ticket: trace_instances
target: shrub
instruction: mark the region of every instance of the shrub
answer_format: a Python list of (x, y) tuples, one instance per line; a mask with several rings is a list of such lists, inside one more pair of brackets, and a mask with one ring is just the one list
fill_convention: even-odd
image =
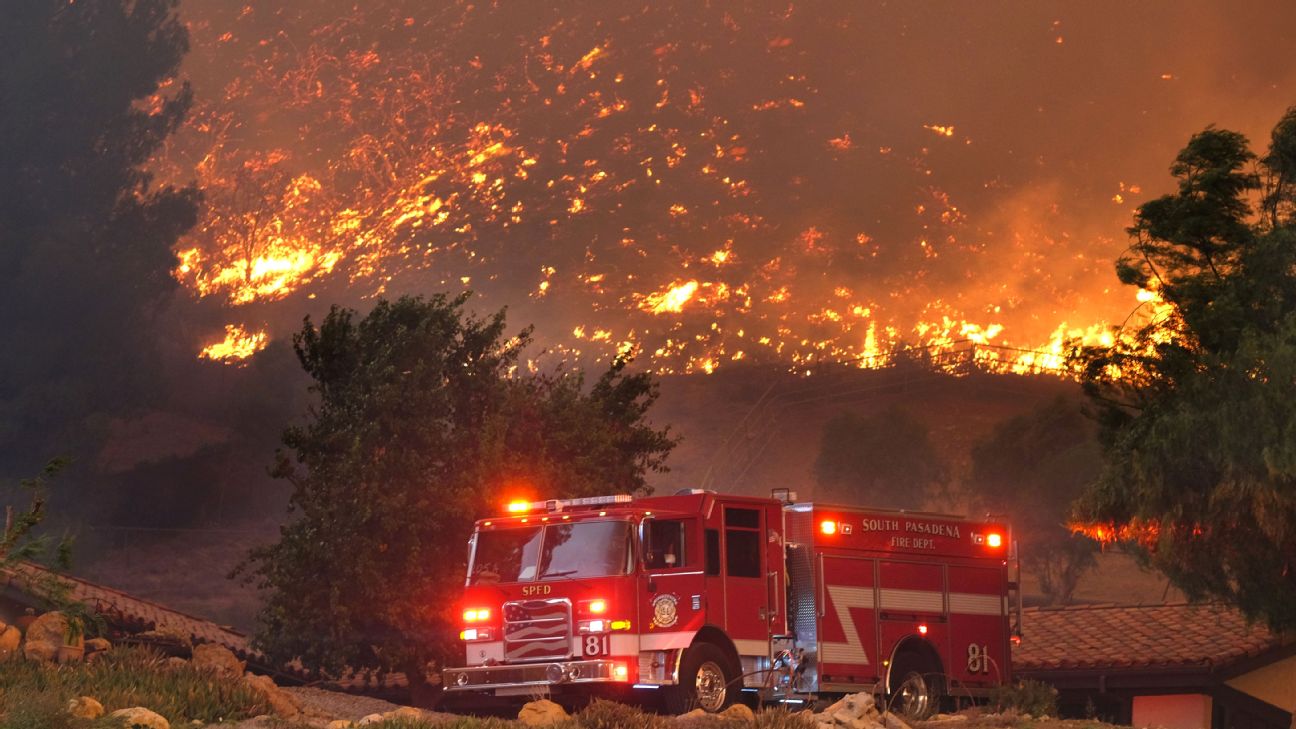
[(1057, 689), (1047, 683), (1031, 680), (1026, 680), (1013, 684), (1003, 684), (992, 689), (990, 703), (1001, 711), (1010, 709), (1037, 717), (1044, 716), (1055, 716), (1057, 712)]

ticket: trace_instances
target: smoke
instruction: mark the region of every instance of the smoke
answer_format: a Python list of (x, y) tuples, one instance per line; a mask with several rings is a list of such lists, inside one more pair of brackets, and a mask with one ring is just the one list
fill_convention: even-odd
[(946, 343), (969, 335), (1027, 349), (1123, 320), (1136, 302), (1110, 272), (1134, 207), (1168, 188), (1167, 164), (1191, 133), (1211, 123), (1241, 130), (1259, 143), (1296, 94), (1296, 67), (1289, 62), (1296, 7), (1282, 1), (1225, 7), (1208, 2), (924, 4), (920, 3), (504, 2), (397, 0), (266, 3), (186, 0), (181, 9), (192, 43), (182, 71), (196, 92), (190, 120), (152, 162), (161, 182), (196, 182), (206, 197), (201, 222), (176, 248), (179, 294), (159, 316), (158, 345), (167, 350), (162, 422), (136, 413), (107, 425), (106, 488), (145, 480), (158, 495), (174, 488), (204, 494), (189, 516), (217, 515), (259, 491), (274, 432), (301, 410), (304, 386), (286, 343), (303, 318), (338, 303), (365, 308), (374, 297), (471, 288), (481, 310), (508, 306), (514, 324), (536, 323), (539, 341), (556, 355), (590, 361), (637, 349), (640, 364), (664, 372), (700, 372), (751, 360), (786, 367), (855, 359), (897, 343)]

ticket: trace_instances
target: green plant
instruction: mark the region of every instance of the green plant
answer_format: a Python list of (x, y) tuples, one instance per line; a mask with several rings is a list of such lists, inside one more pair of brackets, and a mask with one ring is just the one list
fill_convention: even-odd
[(1031, 680), (1026, 680), (1011, 684), (1002, 684), (993, 688), (990, 695), (990, 703), (1000, 711), (1013, 710), (1036, 717), (1055, 716), (1057, 712), (1057, 689), (1047, 683)]
[(88, 663), (55, 666), (28, 662), (12, 662), (0, 673), (0, 727), (64, 727), (80, 729), (98, 726), (94, 724), (43, 724), (23, 717), (39, 717), (52, 706), (64, 715), (68, 700), (82, 695), (96, 697), (108, 712), (127, 707), (144, 706), (167, 718), (173, 725), (196, 720), (206, 723), (245, 719), (269, 711), (262, 696), (238, 679), (214, 677), (188, 665), (173, 668), (156, 652), (144, 649), (116, 648)]

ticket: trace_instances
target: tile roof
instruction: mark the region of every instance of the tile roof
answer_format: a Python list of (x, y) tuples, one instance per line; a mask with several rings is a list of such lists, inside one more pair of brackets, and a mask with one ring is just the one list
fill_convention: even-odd
[[(157, 630), (185, 636), (193, 643), (218, 643), (228, 648), (242, 659), (261, 658), (251, 647), (247, 636), (232, 629), (93, 582), (60, 573), (59, 578), (71, 586), (71, 597), (89, 606), (105, 618), (112, 627), (134, 633), (150, 630)], [(0, 588), (11, 587), (18, 592), (25, 592), (21, 573), (32, 575), (48, 574), (47, 569), (26, 562), (8, 573), (0, 572)]]
[[(181, 612), (142, 598), (70, 575), (58, 574), (60, 579), (71, 585), (71, 598), (84, 603), (104, 617), (110, 628), (128, 636), (146, 631), (157, 631), (185, 636), (192, 644), (213, 643), (223, 645), (257, 672), (296, 682), (304, 682), (312, 678), (298, 665), (281, 666), (272, 662), (263, 654), (253, 649), (247, 636), (227, 626)], [(390, 672), (380, 682), (362, 675), (353, 675), (329, 682), (339, 689), (355, 693), (366, 693), (407, 686), (404, 674)], [(24, 563), (8, 571), (0, 570), (0, 594), (8, 587), (20, 594), (26, 592), (22, 574), (42, 575), (50, 572), (39, 565)]]
[(1083, 669), (1122, 670), (1181, 668), (1198, 668), (1209, 671), (1264, 652), (1285, 644), (1284, 639), (1258, 624), (1250, 624), (1238, 611), (1221, 605), (1176, 603), (1150, 606), (1091, 605), (1054, 608), (1029, 608), (1023, 611), (1023, 640), (1013, 650), (1013, 671), (1027, 673)]

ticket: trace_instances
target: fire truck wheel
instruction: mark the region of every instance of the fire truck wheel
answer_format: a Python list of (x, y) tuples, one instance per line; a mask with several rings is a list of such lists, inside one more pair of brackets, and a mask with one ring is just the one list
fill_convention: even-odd
[(938, 710), (942, 693), (938, 675), (923, 672), (922, 660), (917, 654), (901, 654), (896, 660), (891, 673), (891, 707), (898, 713), (914, 720), (926, 719)]
[(668, 711), (677, 715), (700, 707), (710, 713), (719, 712), (729, 705), (740, 689), (734, 685), (737, 679), (736, 673), (730, 665), (729, 659), (721, 649), (711, 643), (697, 643), (686, 651), (681, 663), (678, 686), (672, 688), (665, 696)]

